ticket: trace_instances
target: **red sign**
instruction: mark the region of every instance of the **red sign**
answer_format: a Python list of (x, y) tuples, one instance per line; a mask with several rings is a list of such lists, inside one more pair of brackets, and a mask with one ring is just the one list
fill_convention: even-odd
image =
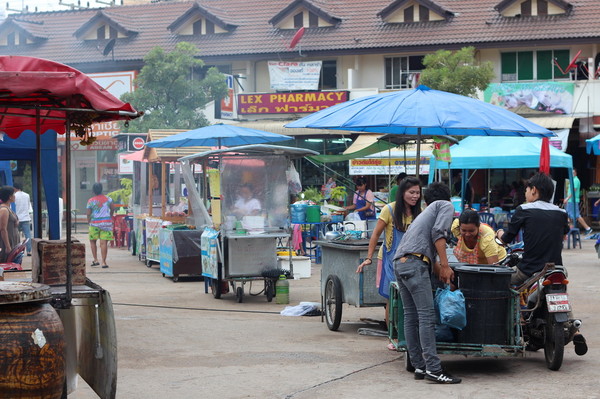
[(345, 91), (323, 91), (319, 92), (276, 93), (254, 94), (238, 94), (238, 114), (272, 114), (295, 113), (312, 113), (329, 107), (333, 105), (347, 101), (349, 92)]
[(133, 140), (132, 143), (133, 148), (137, 150), (141, 150), (144, 147), (145, 143), (144, 139), (138, 137)]

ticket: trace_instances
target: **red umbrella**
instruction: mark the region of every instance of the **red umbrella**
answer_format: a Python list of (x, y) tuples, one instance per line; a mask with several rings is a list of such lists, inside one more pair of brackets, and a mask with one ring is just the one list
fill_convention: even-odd
[(549, 140), (546, 136), (542, 139), (542, 143), (540, 155), (540, 165), (539, 169), (540, 173), (543, 173), (549, 175), (550, 169), (550, 157)]
[[(40, 135), (51, 129), (61, 133), (71, 130), (81, 137), (90, 133), (91, 123), (114, 120), (127, 120), (136, 118), (142, 114), (136, 111), (128, 104), (124, 103), (109, 93), (83, 73), (66, 65), (43, 59), (20, 56), (0, 56), (0, 131), (5, 132), (9, 137), (16, 138), (25, 130), (33, 130), (37, 135), (37, 165), (41, 165)], [(71, 300), (72, 271), (71, 258), (71, 199), (69, 194), (66, 199), (67, 257), (67, 268), (66, 300), (69, 304)], [(66, 135), (66, 169), (70, 171), (70, 135)], [(68, 177), (65, 182), (65, 191), (71, 193), (71, 182)], [(41, 224), (37, 223), (35, 237), (41, 237)], [(41, 201), (37, 200), (37, 215), (41, 215)], [(37, 167), (37, 179), (41, 182), (41, 170)]]

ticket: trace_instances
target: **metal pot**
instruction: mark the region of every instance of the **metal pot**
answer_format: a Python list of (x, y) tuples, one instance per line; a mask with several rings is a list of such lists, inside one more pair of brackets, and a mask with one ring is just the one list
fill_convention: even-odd
[(325, 233), (325, 239), (328, 240), (333, 240), (339, 237), (342, 234), (338, 231), (329, 231)]

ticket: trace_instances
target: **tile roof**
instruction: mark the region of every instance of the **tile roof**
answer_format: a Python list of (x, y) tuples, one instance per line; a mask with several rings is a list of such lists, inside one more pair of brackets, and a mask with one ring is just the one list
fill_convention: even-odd
[[(472, 45), (479, 47), (521, 46), (551, 44), (557, 41), (564, 43), (593, 42), (600, 39), (600, 0), (571, 0), (572, 10), (566, 15), (559, 15), (511, 18), (503, 17), (493, 8), (499, 4), (499, 0), (434, 0), (436, 5), (455, 14), (444, 21), (419, 22), (400, 24), (387, 24), (377, 14), (392, 2), (387, 0), (304, 0), (342, 20), (335, 27), (319, 28), (307, 28), (300, 44), (304, 55), (375, 53), (410, 51), (423, 51)], [(114, 59), (118, 62), (139, 62), (155, 45), (171, 51), (179, 41), (190, 41), (199, 48), (199, 56), (206, 60), (225, 61), (233, 58), (250, 59), (263, 59), (274, 56), (284, 58), (297, 57), (297, 51), (287, 48), (296, 30), (279, 30), (268, 21), (290, 5), (290, 0), (201, 0), (198, 5), (222, 20), (237, 25), (235, 29), (226, 33), (197, 36), (179, 36), (166, 29), (197, 3), (190, 1), (172, 1), (138, 5), (108, 7), (101, 12), (127, 29), (138, 33), (124, 39), (118, 39), (114, 49)], [(8, 25), (8, 21), (28, 21), (26, 29), (48, 38), (26, 46), (0, 47), (0, 52), (46, 58), (73, 65), (112, 61), (98, 50), (99, 42), (75, 39), (74, 32), (87, 23), (98, 13), (98, 9), (29, 13), (9, 16), (7, 22), (0, 25), (0, 30)]]

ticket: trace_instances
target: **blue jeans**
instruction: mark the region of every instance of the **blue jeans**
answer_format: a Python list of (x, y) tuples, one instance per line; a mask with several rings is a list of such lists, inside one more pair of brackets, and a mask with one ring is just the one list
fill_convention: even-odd
[(436, 350), (435, 324), (436, 320), (430, 276), (429, 265), (420, 259), (409, 257), (403, 257), (395, 260), (395, 272), (404, 309), (404, 332), (411, 363), (416, 368), (433, 372), (441, 372), (441, 363)]
[(19, 222), (19, 228), (23, 233), (24, 237), (29, 240), (26, 245), (26, 248), (27, 254), (31, 254), (32, 249), (31, 238), (31, 232), (30, 225), (31, 221), (21, 221), (23, 222)]

